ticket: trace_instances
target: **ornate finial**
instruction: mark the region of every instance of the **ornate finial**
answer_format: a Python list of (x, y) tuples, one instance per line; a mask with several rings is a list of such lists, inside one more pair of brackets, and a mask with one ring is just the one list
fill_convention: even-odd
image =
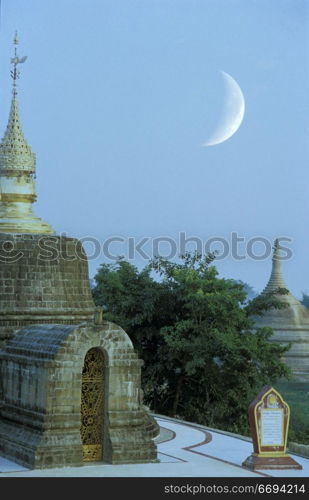
[(18, 45), (19, 43), (18, 34), (17, 29), (15, 32), (14, 41), (13, 41), (15, 45)]
[(17, 92), (17, 80), (19, 77), (20, 73), (18, 69), (17, 70), (17, 65), (25, 62), (27, 58), (27, 56), (23, 56), (22, 58), (19, 58), (17, 52), (17, 46), (19, 42), (17, 31), (16, 30), (13, 42), (15, 46), (14, 51), (14, 56), (11, 60), (11, 64), (13, 64), (13, 70), (11, 70), (11, 76), (13, 80), (13, 95), (16, 96)]

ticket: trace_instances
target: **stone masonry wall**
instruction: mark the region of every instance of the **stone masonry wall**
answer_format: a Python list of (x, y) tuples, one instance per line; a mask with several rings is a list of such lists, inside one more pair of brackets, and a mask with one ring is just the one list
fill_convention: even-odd
[(36, 325), (22, 329), (11, 338), (0, 352), (1, 386), (2, 400), (0, 404), (0, 454), (30, 468), (40, 468), (82, 465), (81, 420), (81, 393), (82, 373), (85, 357), (88, 350), (95, 347), (102, 350), (106, 359), (104, 380), (105, 384), (103, 461), (111, 463), (132, 463), (156, 461), (156, 448), (152, 440), (154, 429), (142, 403), (142, 396), (140, 376), (141, 364), (126, 333), (115, 324), (105, 321), (100, 325), (89, 324), (73, 325)]
[(46, 323), (69, 324), (78, 324), (93, 317), (94, 307), (89, 284), (87, 259), (81, 244), (77, 239), (60, 236), (51, 236), (36, 234), (18, 234), (0, 233), (0, 347), (7, 341), (15, 330), (23, 326)]

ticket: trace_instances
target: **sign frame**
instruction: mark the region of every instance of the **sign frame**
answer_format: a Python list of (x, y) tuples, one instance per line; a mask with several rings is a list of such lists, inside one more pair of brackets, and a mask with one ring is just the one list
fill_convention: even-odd
[[(244, 461), (242, 465), (252, 470), (261, 469), (302, 469), (302, 466), (295, 461), (286, 453), (289, 423), (290, 421), (290, 407), (283, 399), (279, 392), (271, 386), (265, 386), (250, 404), (248, 410), (249, 421), (253, 444), (253, 453)], [(272, 439), (272, 425), (273, 427), (273, 435), (274, 443), (265, 443), (265, 441)], [(278, 434), (281, 434), (280, 443), (278, 439)], [(267, 440), (265, 435), (267, 429)], [(278, 416), (281, 415), (281, 422)], [(264, 428), (264, 437), (263, 434), (263, 426)]]

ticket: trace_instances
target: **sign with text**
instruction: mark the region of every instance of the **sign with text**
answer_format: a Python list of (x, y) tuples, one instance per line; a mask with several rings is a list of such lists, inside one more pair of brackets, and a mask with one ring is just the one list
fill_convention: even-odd
[(290, 415), (290, 408), (279, 393), (272, 387), (266, 386), (262, 390), (250, 405), (248, 410), (250, 427), (253, 443), (253, 453), (244, 461), (242, 465), (253, 470), (260, 469), (299, 469), (303, 468), (286, 453), (287, 439)]
[(282, 408), (275, 409), (263, 408), (261, 411), (261, 446), (278, 446), (280, 447), (284, 445), (284, 412)]

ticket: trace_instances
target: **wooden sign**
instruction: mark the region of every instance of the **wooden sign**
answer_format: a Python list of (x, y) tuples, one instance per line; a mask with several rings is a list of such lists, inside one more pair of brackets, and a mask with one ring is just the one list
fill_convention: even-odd
[(288, 431), (290, 415), (290, 409), (288, 405), (274, 388), (266, 385), (250, 405), (248, 411), (250, 428), (253, 441), (253, 453), (244, 461), (242, 465), (252, 470), (263, 469), (302, 469), (302, 466), (290, 457), (286, 452)]

